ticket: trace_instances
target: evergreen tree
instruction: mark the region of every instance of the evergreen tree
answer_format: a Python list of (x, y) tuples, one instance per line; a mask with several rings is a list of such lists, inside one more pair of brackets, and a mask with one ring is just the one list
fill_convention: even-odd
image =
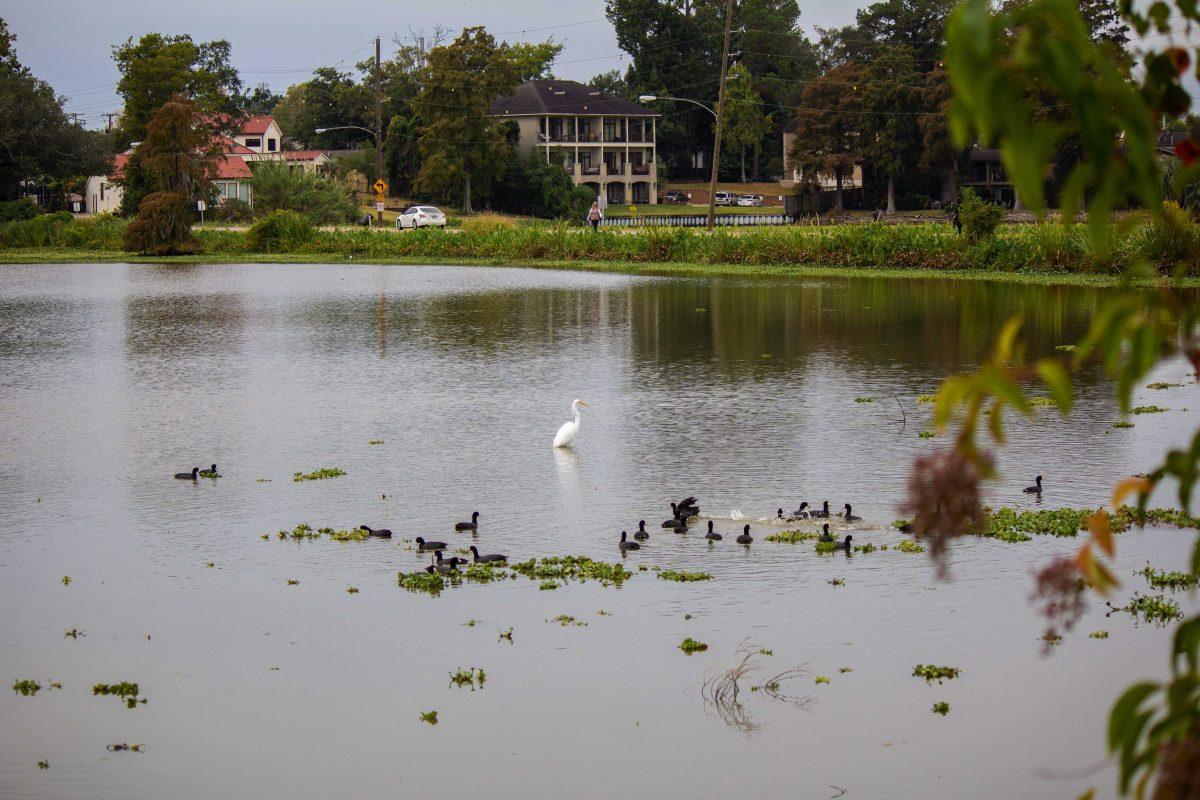
[(762, 100), (751, 84), (752, 77), (747, 69), (740, 63), (730, 68), (727, 80), (725, 115), (724, 142), (729, 149), (738, 153), (740, 158), (740, 180), (746, 183), (746, 149), (751, 148), (757, 152), (765, 135), (771, 130), (772, 116), (764, 113)]

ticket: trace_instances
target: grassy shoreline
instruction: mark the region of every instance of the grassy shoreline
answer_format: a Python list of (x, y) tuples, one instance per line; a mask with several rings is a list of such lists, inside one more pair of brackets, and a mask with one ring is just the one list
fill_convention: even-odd
[[(141, 256), (118, 250), (88, 250), (53, 248), (24, 248), (8, 250), (0, 249), (0, 265), (118, 263), (141, 264), (281, 264), (285, 265), (344, 264), (395, 266), (453, 266), (508, 267), (614, 273), (654, 277), (713, 277), (736, 278), (760, 277), (825, 278), (898, 278), (920, 280), (982, 281), (1000, 283), (1057, 286), (1114, 287), (1124, 284), (1121, 275), (1065, 272), (1011, 272), (980, 270), (828, 266), (814, 264), (760, 264), (675, 262), (661, 263), (603, 260), (519, 259), (443, 257), (360, 257), (340, 252), (264, 253), (209, 253), (197, 255), (157, 257)], [(1182, 281), (1186, 288), (1200, 288), (1200, 277), (1188, 277)], [(1153, 281), (1140, 281), (1137, 285), (1146, 287), (1165, 284), (1168, 278)]]
[(315, 230), (299, 217), (284, 219), (269, 214), (246, 231), (202, 229), (195, 232), (202, 254), (183, 257), (140, 257), (122, 251), (126, 221), (107, 216), (83, 221), (49, 215), (31, 221), (0, 224), (0, 263), (128, 262), (135, 263), (334, 263), (496, 265), (601, 271), (654, 276), (905, 277), (1068, 285), (1119, 286), (1123, 274), (1137, 264), (1153, 264), (1161, 275), (1184, 273), (1186, 286), (1200, 286), (1200, 264), (1192, 256), (1200, 247), (1200, 227), (1188, 222), (1173, 228), (1152, 224), (1114, 226), (1112, 249), (1097, 253), (1083, 227), (1052, 224), (1003, 226), (993, 237), (969, 242), (947, 225), (891, 226), (877, 224), (724, 229), (708, 233), (687, 228), (651, 227), (634, 231), (599, 231), (549, 223), (514, 224), (503, 220), (481, 219), (457, 232), (420, 231)]

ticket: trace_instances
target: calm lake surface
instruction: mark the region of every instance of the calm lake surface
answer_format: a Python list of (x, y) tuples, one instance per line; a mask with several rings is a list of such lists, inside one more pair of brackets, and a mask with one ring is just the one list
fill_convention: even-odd
[[(1072, 798), (1091, 786), (1112, 797), (1115, 772), (1103, 762), (1105, 721), (1114, 696), (1132, 681), (1165, 673), (1169, 632), (1095, 606), (1050, 657), (1041, 656), (1042, 621), (1028, 603), (1032, 568), (1079, 540), (959, 541), (953, 551), (952, 582), (937, 583), (927, 556), (894, 551), (818, 557), (811, 546), (767, 543), (776, 507), (823, 500), (855, 504), (855, 543), (898, 543), (891, 528), (912, 459), (940, 442), (920, 439), (932, 409), (915, 398), (979, 359), (1008, 315), (1024, 313), (1035, 356), (1080, 337), (1108, 290), (918, 280), (672, 279), (496, 268), (274, 265), (0, 266), (0, 634), (0, 798), (543, 798), (892, 797)], [(1115, 479), (1148, 468), (1200, 420), (1196, 389), (1179, 364), (1154, 377), (1190, 385), (1138, 396), (1170, 409), (1119, 431), (1111, 387), (1098, 372), (1085, 372), (1078, 409), (1068, 421), (1046, 408), (1032, 421), (1013, 421), (992, 504), (1037, 506), (1020, 488), (1045, 475), (1044, 508), (1103, 504)], [(450, 587), (436, 598), (399, 589), (395, 574), (428, 564), (406, 541), (418, 535), (519, 558), (574, 554), (619, 561), (616, 540), (647, 519), (653, 538), (624, 562), (636, 575), (619, 588), (577, 582), (549, 592), (527, 579)], [(1147, 588), (1138, 567), (1184, 568), (1194, 535), (1172, 529), (1133, 531), (1120, 538), (1118, 603)], [(702, 680), (727, 666), (747, 638), (772, 651), (742, 688), (749, 727), (730, 727), (701, 697)], [(670, 500), (694, 494), (726, 539), (719, 544), (660, 530)], [(391, 527), (392, 541), (277, 541), (274, 532), (298, 525)], [(549, 445), (575, 396), (589, 401), (574, 451), (554, 452)], [(797, 664), (809, 671), (784, 687), (802, 703), (777, 702), (748, 687)], [(119, 698), (91, 695), (93, 683), (137, 682), (148, 703), (130, 711)], [(959, 666), (962, 676), (939, 686), (910, 675), (918, 662)], [(714, 580), (679, 585), (638, 566), (711, 571)], [(482, 690), (448, 687), (449, 672), (474, 665), (487, 671)], [(172, 473), (217, 462), (220, 480), (173, 481)], [(293, 483), (293, 471), (340, 466), (338, 479)], [(451, 530), (475, 509), (482, 513), (477, 537)], [(749, 549), (733, 543), (742, 515), (755, 522)], [(25, 677), (45, 687), (32, 698), (8, 690)], [(677, 646), (689, 635), (709, 649), (687, 657)], [(106, 751), (120, 742), (145, 744), (144, 753)], [(587, 627), (546, 622), (563, 613)]]

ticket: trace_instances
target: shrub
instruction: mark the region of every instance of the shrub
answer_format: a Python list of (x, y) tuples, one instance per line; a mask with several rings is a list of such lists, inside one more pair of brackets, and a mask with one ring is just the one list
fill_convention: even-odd
[(11, 201), (0, 202), (0, 222), (7, 222), (31, 219), (39, 215), (40, 209), (34, 204), (25, 200), (13, 200)]
[(256, 210), (260, 214), (283, 210), (299, 212), (315, 225), (347, 223), (354, 221), (359, 214), (350, 187), (337, 180), (314, 173), (307, 173), (273, 161), (250, 162), (253, 172), (252, 187)]
[(499, 214), (487, 212), (462, 218), (460, 222), (461, 229), (467, 234), (490, 234), (497, 231), (517, 228), (516, 222), (512, 219)]
[(276, 209), (254, 223), (247, 233), (246, 242), (249, 249), (258, 252), (273, 253), (294, 251), (313, 240), (316, 232), (308, 217), (298, 212)]
[(226, 222), (249, 222), (253, 217), (253, 211), (249, 204), (237, 198), (223, 198), (212, 210), (211, 217), (213, 221)]
[(970, 243), (981, 242), (992, 238), (1004, 217), (1004, 210), (999, 206), (985, 201), (978, 197), (971, 188), (965, 188), (958, 210), (966, 240)]
[(197, 253), (202, 251), (199, 241), (192, 236), (189, 205), (185, 196), (178, 192), (152, 192), (144, 197), (139, 206), (137, 217), (129, 223), (124, 232), (124, 242), (125, 250), (146, 255), (172, 255)]

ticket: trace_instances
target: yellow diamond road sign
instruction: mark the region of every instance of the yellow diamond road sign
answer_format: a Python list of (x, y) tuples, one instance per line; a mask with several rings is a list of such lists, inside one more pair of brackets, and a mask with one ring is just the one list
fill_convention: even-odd
[(373, 185), (373, 187), (378, 194), (384, 194), (389, 186), (381, 179), (376, 181)]

